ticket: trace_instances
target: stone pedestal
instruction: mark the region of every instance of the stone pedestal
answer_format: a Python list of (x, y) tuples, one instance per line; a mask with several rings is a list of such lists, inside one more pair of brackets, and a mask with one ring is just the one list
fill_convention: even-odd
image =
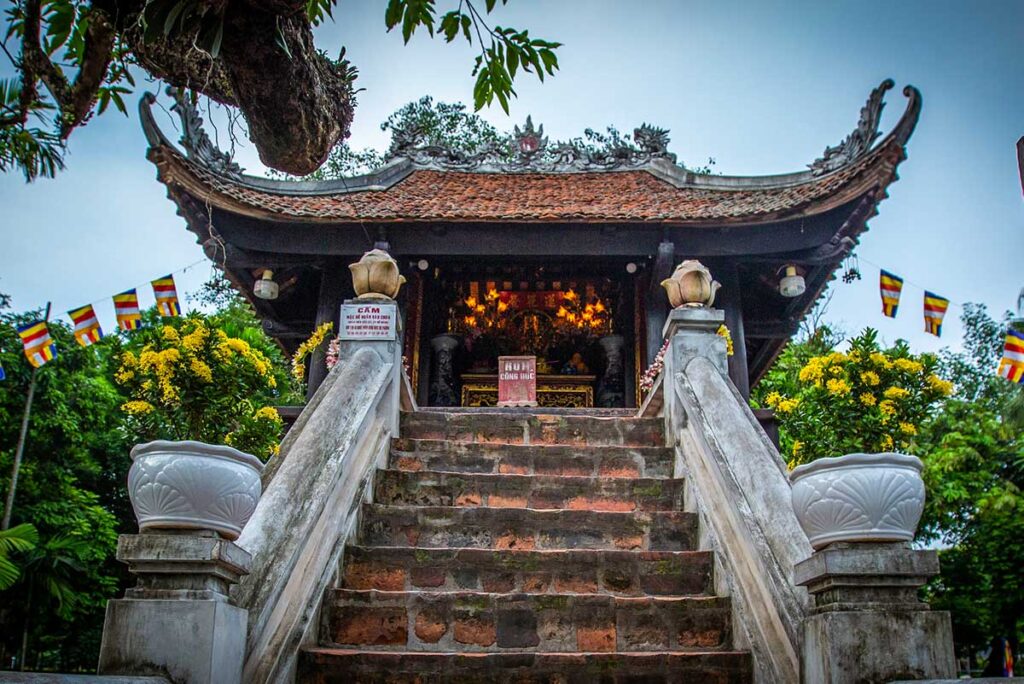
[(228, 589), (248, 572), (250, 557), (243, 549), (211, 532), (185, 533), (122, 535), (119, 539), (117, 556), (138, 579), (136, 586), (126, 591), (125, 598), (108, 601), (98, 668), (99, 675), (162, 675), (176, 682), (191, 684), (233, 684), (241, 681), (248, 612), (230, 603)]
[(682, 370), (693, 357), (702, 356), (708, 358), (724, 375), (728, 374), (727, 345), (725, 339), (717, 334), (719, 327), (724, 324), (725, 316), (724, 312), (717, 309), (700, 307), (674, 309), (670, 312), (663, 331), (663, 337), (671, 339), (669, 354), (672, 358), (672, 365), (675, 370)]
[(430, 343), (433, 354), (431, 368), (431, 375), (428, 400), (431, 406), (451, 407), (459, 405), (459, 398), (456, 392), (455, 373), (455, 354), (461, 341), (458, 336), (450, 334), (442, 334), (431, 338)]
[(950, 617), (947, 612), (930, 611), (928, 606), (917, 598), (918, 589), (939, 571), (936, 551), (911, 550), (906, 544), (857, 544), (835, 543), (795, 565), (794, 582), (807, 588), (814, 600), (814, 608), (804, 624), (803, 681), (825, 684), (850, 684), (866, 682), (887, 682), (904, 679), (937, 679), (955, 677), (955, 664)]

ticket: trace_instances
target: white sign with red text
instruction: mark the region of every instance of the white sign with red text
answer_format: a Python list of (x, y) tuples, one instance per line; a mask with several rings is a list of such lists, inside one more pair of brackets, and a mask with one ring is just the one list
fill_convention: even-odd
[(341, 309), (339, 336), (340, 340), (395, 340), (397, 331), (397, 309), (396, 305), (368, 303), (366, 304), (342, 304)]

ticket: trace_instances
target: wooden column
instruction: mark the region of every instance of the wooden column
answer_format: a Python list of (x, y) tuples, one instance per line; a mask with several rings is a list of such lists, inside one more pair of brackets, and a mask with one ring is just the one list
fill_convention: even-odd
[[(331, 259), (325, 263), (322, 269), (321, 282), (316, 311), (315, 328), (326, 322), (333, 322), (335, 331), (330, 337), (337, 335), (340, 313), (340, 306), (343, 300), (346, 281), (350, 273), (345, 263), (340, 259)], [(308, 373), (307, 400), (311, 398), (326, 377), (327, 371), (325, 363), (326, 345), (322, 346), (311, 354)]]
[(654, 359), (661, 347), (663, 342), (662, 331), (668, 316), (669, 304), (664, 289), (660, 286), (661, 281), (670, 276), (675, 263), (674, 243), (664, 240), (658, 245), (658, 253), (651, 270), (651, 277), (645, 299), (646, 311), (646, 337), (647, 341), (646, 358), (640, 361), (643, 368), (647, 368)]
[(742, 295), (738, 271), (735, 263), (724, 262), (712, 273), (722, 284), (715, 302), (715, 307), (724, 309), (726, 325), (729, 329), (733, 340), (734, 355), (728, 358), (730, 379), (744, 398), (749, 398), (750, 390), (743, 321)]

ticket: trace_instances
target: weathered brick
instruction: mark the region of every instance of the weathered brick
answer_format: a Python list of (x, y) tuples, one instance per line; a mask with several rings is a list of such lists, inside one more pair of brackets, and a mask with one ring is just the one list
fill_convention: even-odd
[(456, 617), (454, 628), (454, 639), (460, 643), (488, 647), (494, 644), (496, 640), (496, 630), (492, 615), (484, 616), (470, 616)]
[(418, 639), (426, 643), (436, 643), (442, 638), (447, 631), (448, 627), (444, 616), (429, 609), (426, 609), (417, 614), (415, 621), (415, 633)]
[(332, 634), (334, 641), (340, 644), (365, 645), (404, 645), (407, 641), (407, 611), (403, 608), (374, 608), (362, 606), (337, 608), (333, 615), (334, 623)]
[(535, 613), (529, 608), (519, 609), (499, 610), (497, 618), (497, 645), (502, 648), (521, 648), (537, 646), (540, 641), (537, 631), (537, 621)]

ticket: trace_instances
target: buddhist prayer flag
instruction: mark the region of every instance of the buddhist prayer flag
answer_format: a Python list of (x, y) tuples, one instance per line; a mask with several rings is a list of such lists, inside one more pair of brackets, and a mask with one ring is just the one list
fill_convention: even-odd
[(997, 370), (997, 374), (1015, 383), (1024, 383), (1024, 334), (1013, 330), (1008, 330), (1004, 348), (1004, 353)]
[(18, 332), (23, 344), (25, 354), (31, 365), (38, 368), (56, 357), (56, 346), (50, 335), (45, 321), (40, 320), (18, 328)]
[(120, 329), (128, 331), (138, 329), (141, 325), (141, 316), (136, 289), (134, 288), (113, 296), (113, 299), (117, 321)]
[(87, 347), (97, 342), (103, 338), (103, 333), (93, 308), (92, 305), (86, 305), (68, 312), (69, 317), (71, 318), (74, 324), (74, 334), (75, 338), (81, 346)]
[(172, 275), (167, 275), (152, 282), (152, 285), (158, 310), (162, 316), (169, 317), (180, 316), (180, 309), (174, 281)]
[(924, 296), (924, 309), (925, 331), (936, 336), (941, 336), (942, 323), (949, 306), (950, 300), (939, 296), (931, 292), (925, 291)]
[(882, 301), (882, 307), (884, 315), (895, 318), (899, 303), (904, 280), (884, 270), (880, 270), (880, 290)]

